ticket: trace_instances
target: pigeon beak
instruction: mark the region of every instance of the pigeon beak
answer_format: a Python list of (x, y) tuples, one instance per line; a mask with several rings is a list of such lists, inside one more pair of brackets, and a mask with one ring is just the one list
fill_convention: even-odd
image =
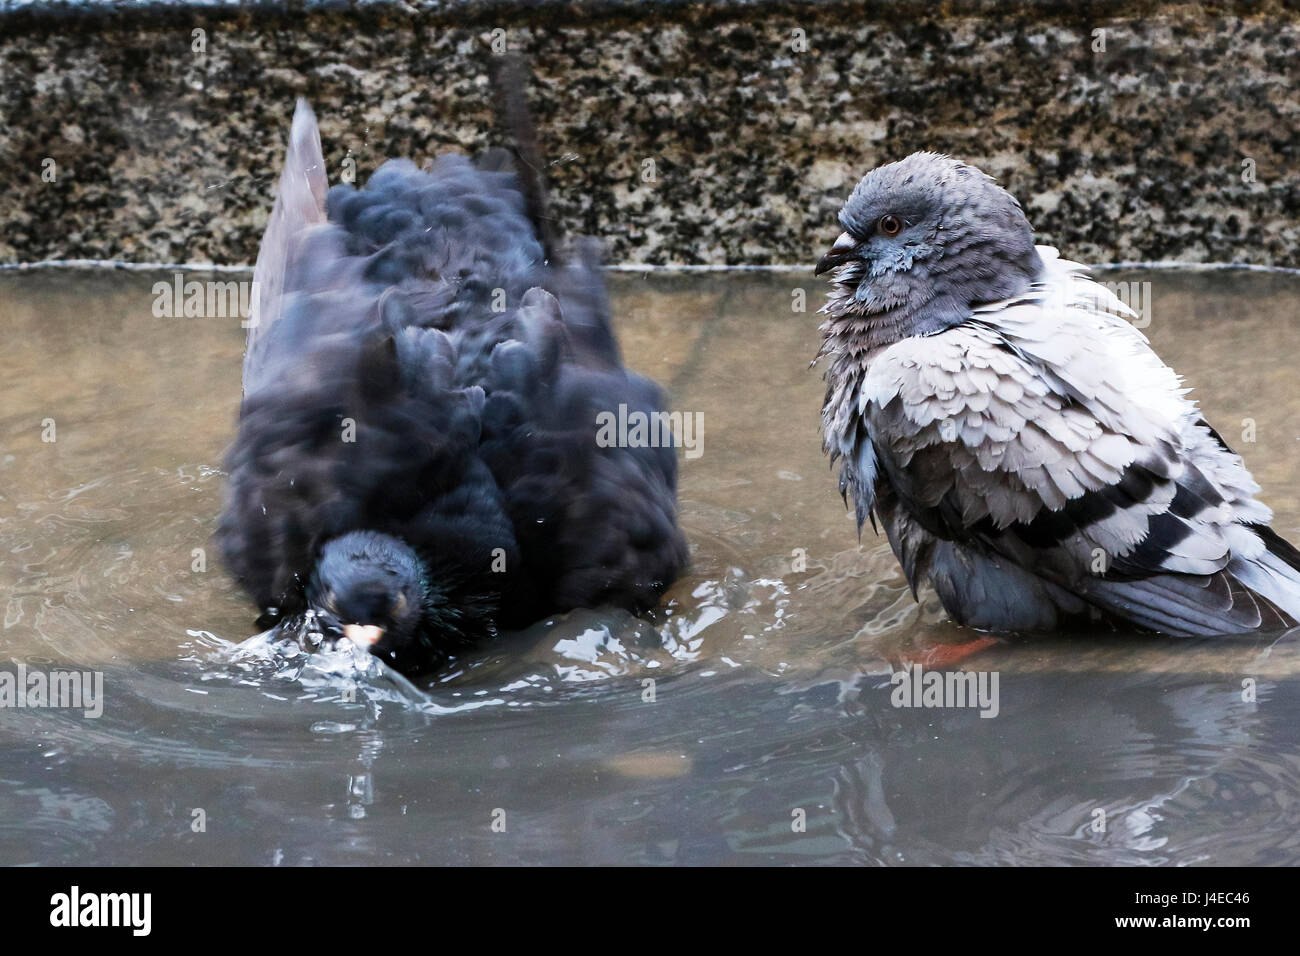
[(814, 275), (819, 276), (843, 264), (853, 258), (858, 248), (858, 242), (849, 232), (843, 232), (836, 240), (829, 251), (817, 264)]
[(342, 626), (343, 635), (361, 648), (368, 648), (379, 641), (382, 637), (384, 632), (382, 628), (374, 625), (367, 625), (347, 624)]

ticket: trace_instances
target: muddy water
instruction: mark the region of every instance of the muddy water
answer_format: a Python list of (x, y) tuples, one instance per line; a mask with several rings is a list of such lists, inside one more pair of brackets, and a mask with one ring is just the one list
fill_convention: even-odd
[[(66, 709), (0, 707), (0, 863), (430, 863), (457, 862), (1300, 863), (1300, 661), (1293, 636), (1190, 642), (1115, 633), (996, 643), (963, 663), (997, 683), (996, 709), (893, 707), (889, 675), (905, 660), (941, 662), (945, 646), (969, 640), (926, 594), (914, 602), (884, 542), (867, 529), (860, 543), (818, 445), (819, 372), (807, 368), (815, 349), (819, 284), (803, 274), (614, 275), (623, 346), (630, 364), (670, 385), (674, 408), (704, 416), (702, 454), (682, 461), (682, 512), (694, 565), (648, 620), (596, 609), (538, 623), (417, 686), (339, 656), (297, 657), (247, 641), (254, 615), (223, 574), (209, 542), (221, 496), (221, 460), (237, 411), (242, 333), (236, 318), (155, 318), (153, 284), (171, 274), (43, 272), (0, 275), (0, 324), (5, 341), (0, 411), (0, 671), (72, 669), (103, 674), (102, 716)], [(1194, 387), (1210, 421), (1245, 455), (1285, 536), (1300, 540), (1300, 394), (1291, 357), (1300, 353), (1300, 278), (1271, 274), (1150, 272), (1105, 277), (1151, 283), (1149, 336)], [(807, 290), (808, 311), (792, 311), (797, 288)]]

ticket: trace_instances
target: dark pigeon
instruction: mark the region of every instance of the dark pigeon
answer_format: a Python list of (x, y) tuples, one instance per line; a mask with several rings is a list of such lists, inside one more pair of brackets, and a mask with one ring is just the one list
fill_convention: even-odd
[(1157, 357), (1117, 297), (1035, 238), (1018, 202), (978, 169), (932, 153), (918, 153), (867, 174), (839, 214), (844, 231), (816, 270), (833, 276), (820, 356), (827, 361), (823, 425), (826, 450), (841, 462), (840, 491), (853, 500), (859, 524), (879, 519), (913, 589), (928, 581), (953, 619), (973, 627), (1004, 631), (1048, 630), (1104, 618), (1171, 635), (1211, 635), (1293, 626), (1300, 617), (1300, 553), (1269, 527), (1272, 517), (1242, 460), (1205, 421), (1176, 374)]
[(659, 447), (599, 447), (596, 415), (625, 406), (648, 413), (665, 408), (658, 385), (622, 367), (595, 243), (574, 241), (565, 260), (542, 244), (555, 230), (538, 226), (538, 170), (500, 150), (477, 161), (445, 154), (423, 170), (404, 159), (386, 162), (362, 189), (327, 185), (315, 117), (300, 100), (278, 195), (257, 261), (255, 307), (249, 332), (238, 434), (229, 453), (227, 499), (217, 534), (223, 555), (235, 578), (263, 611), (262, 623), (348, 635), (406, 673), (433, 669), (461, 648), (568, 608), (614, 605), (638, 612), (652, 607), (686, 562), (687, 548), (676, 521), (674, 449)]

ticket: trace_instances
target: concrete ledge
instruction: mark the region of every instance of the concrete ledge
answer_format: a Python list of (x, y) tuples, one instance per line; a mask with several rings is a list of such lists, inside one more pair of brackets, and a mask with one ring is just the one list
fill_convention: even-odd
[[(1040, 235), (1077, 259), (1219, 261), (1300, 267), (1300, 14), (1294, 4), (1039, 3), (1004, 13), (988, 2), (695, 2), (460, 0), (444, 2), (185, 3), (0, 5), (0, 166), (7, 180), (0, 216), (0, 262), (72, 258), (251, 263), (267, 213), (294, 98), (306, 94), (319, 113), (332, 182), (350, 162), (362, 180), (388, 156), (482, 150), (496, 141), (486, 85), (493, 30), (534, 61), (533, 101), (548, 149), (557, 212), (571, 231), (603, 236), (616, 263), (749, 264), (813, 261), (836, 232), (833, 213), (862, 172), (922, 147), (953, 153), (997, 175), (1023, 202)], [(195, 29), (203, 30), (204, 52), (193, 51)]]

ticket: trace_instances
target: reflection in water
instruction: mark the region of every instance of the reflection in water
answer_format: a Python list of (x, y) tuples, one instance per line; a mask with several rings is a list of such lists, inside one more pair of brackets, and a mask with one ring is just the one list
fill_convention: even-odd
[[(617, 311), (630, 364), (670, 385), (673, 409), (703, 415), (705, 454), (683, 462), (681, 501), (694, 564), (656, 612), (642, 619), (602, 608), (558, 616), (453, 661), (446, 671), (413, 683), (347, 646), (316, 653), (251, 632), (253, 615), (209, 553), (223, 478), (219, 466), (238, 403), (242, 332), (236, 319), (160, 319), (152, 316), (152, 274), (0, 274), (9, 376), (0, 381), (0, 668), (100, 670), (107, 700), (97, 721), (70, 710), (0, 708), (0, 861), (8, 863), (725, 863), (798, 861), (883, 863), (1300, 863), (1300, 687), (1293, 635), (1187, 642), (1120, 634), (999, 641), (962, 665), (999, 674), (998, 717), (984, 720), (974, 708), (894, 708), (889, 676), (903, 664), (972, 636), (948, 624), (932, 595), (913, 600), (886, 545), (868, 529), (860, 544), (819, 448), (815, 314), (790, 312), (792, 288), (816, 289), (806, 275), (615, 276)], [(1245, 454), (1286, 537), (1300, 537), (1300, 395), (1286, 357), (1300, 352), (1300, 280), (1285, 275), (1151, 273), (1150, 333), (1158, 350), (1195, 385), (1210, 421)]]
[[(857, 758), (839, 769), (835, 807), (847, 822), (840, 830), (862, 860), (889, 863), (1011, 863), (1027, 860), (1086, 863), (1101, 861), (1124, 864), (1294, 862), (1295, 795), (1300, 791), (1300, 759), (1288, 742), (1300, 710), (1293, 684), (1261, 683), (1255, 703), (1243, 701), (1241, 684), (1228, 675), (1081, 674), (1066, 682), (1058, 672), (1005, 675), (1001, 718), (982, 722), (974, 712), (888, 710), (893, 721), (880, 739), (865, 741)], [(857, 704), (860, 713), (881, 712), (886, 691), (872, 685)], [(1259, 744), (1272, 740), (1282, 752)]]

